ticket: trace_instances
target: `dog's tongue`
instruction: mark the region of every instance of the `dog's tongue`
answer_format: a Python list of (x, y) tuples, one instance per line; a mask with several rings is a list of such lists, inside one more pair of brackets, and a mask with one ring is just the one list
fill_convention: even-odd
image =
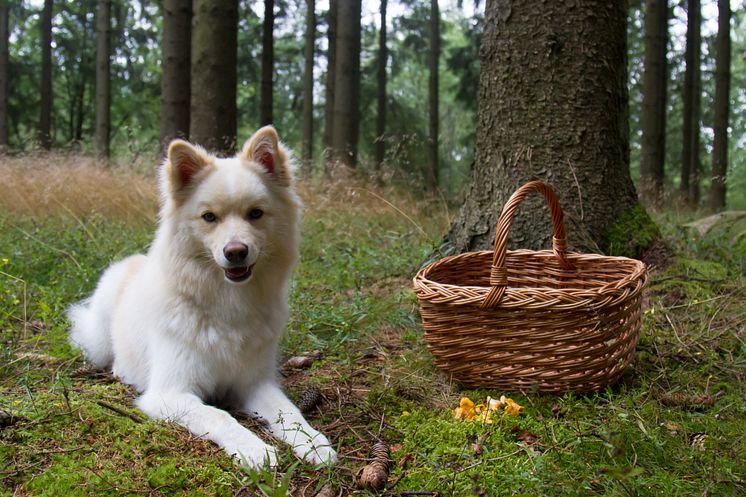
[(243, 266), (245, 267), (234, 267), (225, 269), (225, 273), (232, 278), (239, 278), (246, 275), (250, 271), (249, 267)]

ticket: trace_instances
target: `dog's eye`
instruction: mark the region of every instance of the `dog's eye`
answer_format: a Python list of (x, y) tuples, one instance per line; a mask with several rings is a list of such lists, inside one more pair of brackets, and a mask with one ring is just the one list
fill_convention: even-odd
[(208, 211), (209, 212), (206, 212), (201, 216), (204, 221), (208, 223), (213, 223), (217, 221), (217, 219), (216, 215), (212, 212)]
[(255, 220), (261, 218), (264, 214), (263, 210), (256, 208), (250, 211), (248, 215), (249, 219)]

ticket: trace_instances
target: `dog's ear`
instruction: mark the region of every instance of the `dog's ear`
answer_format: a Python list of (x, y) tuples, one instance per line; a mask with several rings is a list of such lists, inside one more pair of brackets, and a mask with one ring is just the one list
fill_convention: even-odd
[(241, 159), (257, 164), (265, 171), (274, 177), (277, 182), (282, 186), (290, 186), (292, 179), (292, 174), (288, 166), (286, 153), (279, 141), (279, 138), (275, 129), (271, 126), (265, 126), (260, 129), (250, 138), (245, 143), (240, 155)]
[(194, 184), (197, 175), (211, 164), (210, 158), (201, 147), (197, 147), (183, 140), (178, 139), (172, 141), (169, 146), (167, 156), (167, 168), (168, 178), (172, 193), (176, 199), (183, 198)]

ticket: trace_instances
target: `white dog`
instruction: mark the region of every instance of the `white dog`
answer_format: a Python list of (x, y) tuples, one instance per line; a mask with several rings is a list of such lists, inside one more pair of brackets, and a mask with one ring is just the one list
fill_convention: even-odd
[(255, 414), (267, 421), (273, 435), (290, 445), (295, 455), (313, 464), (335, 462), (337, 457), (327, 438), (312, 427), (278, 387), (276, 368), (277, 345), (288, 319), (288, 291), (290, 276), (298, 257), (300, 201), (294, 190), (291, 165), (273, 127), (266, 126), (255, 133), (235, 158), (218, 158), (182, 140), (173, 141), (159, 173), (161, 207), (159, 228), (148, 254), (132, 256), (107, 268), (91, 298), (70, 308), (69, 315), (72, 322), (71, 339), (98, 368), (112, 368), (114, 374), (142, 393), (136, 405), (150, 417), (174, 420), (198, 436), (210, 439), (252, 467), (277, 464), (277, 449), (263, 441), (215, 404)]

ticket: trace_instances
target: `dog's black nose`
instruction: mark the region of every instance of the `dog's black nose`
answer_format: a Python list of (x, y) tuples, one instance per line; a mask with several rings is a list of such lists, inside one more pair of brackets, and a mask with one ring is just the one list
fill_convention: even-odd
[(223, 250), (224, 255), (227, 260), (232, 263), (239, 263), (244, 261), (248, 254), (248, 246), (243, 243), (235, 241), (231, 241), (225, 246)]

